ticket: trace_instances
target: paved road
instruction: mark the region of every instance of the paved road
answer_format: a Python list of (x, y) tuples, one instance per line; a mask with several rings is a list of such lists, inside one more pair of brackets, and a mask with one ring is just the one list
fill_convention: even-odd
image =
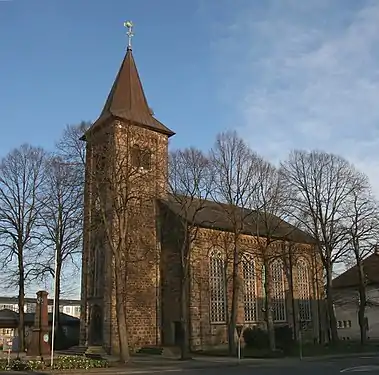
[[(169, 374), (181, 373), (184, 375), (201, 375), (205, 373), (208, 375), (306, 375), (331, 375), (355, 373), (366, 373), (369, 375), (379, 375), (379, 355), (375, 356), (371, 356), (339, 359), (306, 359), (302, 361), (291, 359), (293, 360), (242, 361), (241, 364), (233, 363), (229, 363), (225, 361), (216, 362), (211, 361), (207, 363), (197, 363), (195, 367), (189, 363), (180, 363), (174, 362), (170, 364), (135, 366), (127, 368), (111, 368), (102, 370), (95, 372), (70, 372), (70, 375), (95, 374), (113, 375), (144, 374), (148, 375)], [(19, 372), (7, 372), (8, 375), (24, 374)]]
[(355, 372), (362, 372), (374, 375), (379, 375), (379, 355), (375, 357), (368, 357), (337, 359), (313, 360), (280, 360), (249, 362), (243, 362), (239, 365), (235, 363), (231, 364), (221, 362), (212, 366), (208, 364), (202, 368), (192, 368), (183, 366), (179, 367), (174, 365), (170, 366), (147, 368), (140, 368), (125, 370), (120, 369), (111, 373), (107, 372), (108, 375), (137, 374), (168, 374), (183, 373), (183, 375), (201, 375), (205, 373), (208, 375), (286, 375), (333, 375), (342, 374), (342, 372), (350, 373)]

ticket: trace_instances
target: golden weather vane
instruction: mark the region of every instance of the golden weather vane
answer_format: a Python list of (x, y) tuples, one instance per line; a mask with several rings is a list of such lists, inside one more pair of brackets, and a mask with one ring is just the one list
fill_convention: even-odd
[(124, 28), (125, 26), (128, 30), (126, 34), (127, 34), (128, 38), (128, 47), (126, 48), (131, 49), (132, 47), (132, 37), (134, 36), (133, 29), (133, 23), (131, 21), (127, 21), (125, 22), (124, 23)]

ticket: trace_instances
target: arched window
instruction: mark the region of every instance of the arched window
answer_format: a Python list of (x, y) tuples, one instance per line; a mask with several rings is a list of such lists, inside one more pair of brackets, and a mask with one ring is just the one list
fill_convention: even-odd
[(256, 287), (256, 283), (255, 266), (253, 258), (250, 256), (245, 256), (243, 260), (243, 271), (244, 293), (244, 318), (245, 322), (255, 322), (257, 319), (257, 308)]
[(141, 167), (145, 170), (150, 170), (151, 168), (151, 161), (152, 155), (150, 150), (146, 149), (142, 151), (141, 156)]
[(283, 264), (281, 260), (277, 259), (271, 263), (270, 267), (272, 290), (272, 297), (273, 319), (274, 321), (281, 322), (286, 320), (286, 315), (285, 292), (284, 275)]
[(311, 314), (310, 291), (310, 283), (308, 262), (305, 259), (301, 258), (297, 260), (297, 281), (298, 301), (299, 317), (301, 321), (311, 321)]
[(211, 323), (225, 323), (226, 319), (226, 288), (225, 265), (225, 260), (220, 251), (214, 251), (210, 253), (209, 266), (209, 273), (210, 295), (210, 319)]

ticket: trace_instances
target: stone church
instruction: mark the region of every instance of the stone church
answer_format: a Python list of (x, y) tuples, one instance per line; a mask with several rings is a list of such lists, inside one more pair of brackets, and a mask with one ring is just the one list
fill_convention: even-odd
[[(121, 176), (127, 168), (115, 168), (116, 158), (108, 155), (123, 155), (136, 169), (137, 178), (124, 188), (134, 192), (135, 200), (140, 206), (135, 215), (128, 217), (132, 224), (125, 235), (137, 237), (144, 231), (147, 235), (143, 244), (135, 242), (129, 244), (128, 253), (131, 258), (143, 248), (148, 248), (148, 254), (129, 265), (125, 302), (130, 345), (133, 350), (145, 346), (177, 346), (181, 338), (180, 305), (180, 256), (178, 238), (175, 229), (185, 221), (176, 198), (168, 193), (167, 180), (168, 141), (175, 133), (155, 118), (148, 104), (136, 66), (131, 47), (129, 46), (100, 116), (84, 136), (86, 143), (86, 181), (82, 280), (81, 345), (100, 345), (108, 352), (117, 353), (119, 343), (115, 302), (115, 258), (106, 239), (110, 226), (118, 236), (122, 232), (116, 219), (116, 196), (108, 195), (107, 209), (112, 211), (113, 219), (94, 225), (99, 215), (98, 198), (95, 193), (96, 183), (94, 177), (100, 164), (108, 177), (113, 172), (112, 183), (122, 185)], [(231, 261), (224, 251), (231, 239), (231, 227), (223, 207), (209, 200), (194, 224), (198, 226), (198, 234), (195, 241), (191, 244), (189, 320), (191, 347), (200, 349), (227, 342), (227, 324), (231, 297), (230, 266)], [(274, 324), (294, 326), (301, 321), (310, 339), (317, 339), (320, 312), (321, 278), (316, 265), (312, 240), (303, 232), (284, 222), (278, 226), (276, 236), (280, 249), (290, 243), (301, 249), (291, 261), (291, 271), (289, 276), (286, 259), (275, 257), (269, 265), (272, 280), (273, 316)], [(245, 326), (264, 325), (264, 291), (265, 269), (256, 248), (257, 232), (252, 224), (240, 237), (239, 246), (245, 255), (240, 267), (241, 293), (238, 299), (237, 321)], [(293, 285), (293, 294), (289, 293), (289, 285)], [(264, 238), (264, 230), (259, 230), (260, 236)]]

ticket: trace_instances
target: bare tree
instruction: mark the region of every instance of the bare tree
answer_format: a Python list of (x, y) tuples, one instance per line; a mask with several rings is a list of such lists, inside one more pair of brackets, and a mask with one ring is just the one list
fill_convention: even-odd
[[(80, 203), (83, 219), (85, 218), (84, 211), (84, 196), (85, 176), (86, 154), (86, 144), (83, 140), (83, 135), (87, 132), (92, 123), (83, 121), (81, 123), (66, 126), (61, 137), (56, 144), (56, 154), (67, 164), (78, 169), (78, 173), (76, 173), (78, 178), (77, 182), (78, 190), (82, 190), (82, 200)], [(81, 309), (80, 314), (81, 322), (87, 322), (87, 309), (84, 307), (87, 306), (86, 294), (82, 292), (81, 301)], [(82, 253), (81, 267), (84, 271), (88, 260), (86, 257), (86, 253)], [(81, 289), (83, 291), (87, 289), (87, 284), (86, 286), (87, 279), (83, 276)], [(62, 278), (65, 278), (65, 273)], [(59, 306), (59, 301), (56, 302)]]
[[(379, 212), (377, 204), (371, 192), (368, 182), (367, 180), (365, 186), (362, 182), (362, 187), (353, 191), (345, 201), (346, 217), (346, 227), (348, 238), (348, 246), (353, 250), (346, 255), (352, 257), (358, 273), (358, 282), (359, 303), (358, 319), (360, 327), (360, 337), (362, 345), (366, 343), (367, 337), (367, 328), (365, 320), (365, 311), (367, 304), (366, 286), (367, 282), (365, 274), (364, 265), (363, 261), (374, 249), (379, 239)], [(362, 176), (363, 182), (366, 178)]]
[(291, 208), (289, 213), (315, 240), (326, 275), (327, 308), (331, 332), (331, 338), (333, 342), (338, 341), (337, 325), (333, 307), (332, 284), (333, 266), (341, 257), (346, 250), (346, 231), (343, 226), (344, 218), (343, 207), (346, 199), (361, 186), (362, 180), (353, 167), (344, 159), (333, 154), (315, 151), (310, 152), (302, 151), (294, 151), (281, 166), (281, 175), (283, 182), (291, 192)]
[(47, 162), (46, 174), (43, 185), (45, 198), (40, 211), (39, 220), (39, 226), (41, 233), (42, 243), (45, 249), (41, 258), (35, 265), (38, 277), (52, 276), (55, 280), (55, 309), (56, 323), (54, 328), (60, 333), (59, 308), (59, 303), (61, 292), (61, 287), (62, 273), (65, 268), (75, 266), (78, 270), (82, 245), (83, 195), (83, 185), (77, 183), (83, 180), (82, 169), (75, 164), (68, 163), (61, 157), (55, 156), (51, 156)]
[(190, 330), (189, 326), (190, 288), (190, 277), (191, 249), (193, 244), (197, 238), (199, 228), (203, 222), (201, 216), (202, 212), (206, 206), (207, 200), (210, 194), (211, 182), (211, 177), (210, 164), (209, 160), (201, 151), (194, 148), (189, 149), (179, 150), (170, 153), (169, 158), (169, 169), (168, 184), (171, 197), (176, 207), (176, 213), (180, 223), (180, 233), (175, 233), (175, 236), (178, 240), (178, 245), (180, 256), (180, 268), (181, 272), (180, 279), (180, 317), (182, 328), (181, 355), (182, 359), (190, 358)]
[(41, 188), (44, 176), (45, 152), (41, 149), (25, 144), (12, 151), (1, 161), (0, 168), (0, 239), (2, 243), (1, 262), (2, 271), (7, 280), (5, 282), (18, 287), (19, 323), (19, 340), (20, 351), (25, 350), (24, 306), (25, 287), (30, 271), (31, 266), (37, 256), (36, 250), (40, 241), (36, 232), (36, 222), (42, 204), (41, 195)]
[(92, 156), (92, 163), (87, 170), (87, 181), (92, 187), (92, 191), (88, 191), (89, 197), (89, 204), (92, 208), (90, 230), (106, 258), (97, 262), (96, 275), (112, 271), (113, 281), (111, 289), (103, 292), (111, 295), (115, 290), (115, 305), (119, 343), (119, 352), (121, 361), (125, 362), (129, 361), (129, 332), (128, 321), (130, 314), (128, 307), (138, 304), (138, 309), (147, 301), (152, 300), (151, 290), (137, 290), (131, 283), (137, 279), (142, 280), (144, 276), (147, 284), (152, 281), (154, 267), (146, 267), (146, 263), (157, 264), (156, 242), (154, 237), (155, 229), (155, 199), (162, 188), (161, 182), (166, 176), (158, 176), (156, 171), (162, 170), (162, 161), (159, 156), (164, 154), (159, 149), (160, 145), (156, 138), (148, 138), (143, 130), (127, 124), (120, 125), (113, 128), (94, 135), (88, 134), (87, 138), (89, 150)]
[(66, 163), (81, 165), (83, 166), (83, 179), (84, 177), (84, 170), (86, 155), (86, 151), (85, 142), (81, 139), (82, 137), (90, 127), (92, 123), (83, 121), (81, 123), (72, 125), (67, 125), (63, 132), (62, 136), (56, 144), (57, 154), (64, 159)]
[[(273, 284), (275, 275), (272, 272), (272, 262), (276, 260), (283, 261), (283, 256), (287, 262), (287, 252), (283, 253), (284, 239), (292, 240), (292, 234), (296, 228), (290, 225), (285, 221), (288, 202), (288, 192), (281, 180), (277, 169), (272, 164), (260, 158), (255, 165), (250, 198), (249, 201), (249, 207), (253, 213), (250, 229), (252, 235), (256, 236), (256, 245), (259, 256), (263, 263), (263, 284), (265, 293), (264, 308), (264, 314), (269, 337), (270, 350), (274, 351), (276, 349), (274, 325), (274, 318), (280, 320), (280, 313), (279, 308), (285, 300), (285, 296), (277, 295), (273, 295), (274, 284)], [(287, 263), (283, 263), (283, 272), (286, 268)], [(291, 283), (291, 276), (288, 281)], [(288, 260), (292, 261), (292, 257)], [(285, 314), (285, 310), (281, 313)]]
[(256, 168), (256, 164), (259, 158), (237, 134), (236, 132), (226, 132), (218, 135), (214, 146), (211, 151), (211, 160), (213, 171), (213, 181), (212, 196), (213, 200), (217, 202), (227, 218), (233, 235), (231, 256), (231, 260), (226, 262), (227, 266), (230, 262), (232, 266), (232, 293), (230, 310), (227, 307), (228, 335), (228, 341), (230, 354), (234, 354), (236, 350), (235, 333), (237, 318), (238, 298), (240, 291), (240, 276), (239, 267), (242, 260), (242, 251), (239, 245), (241, 235), (245, 229), (245, 224), (251, 215), (251, 211), (247, 209), (253, 190), (252, 181), (256, 181), (254, 175)]
[(299, 252), (298, 246), (295, 242), (291, 241), (287, 241), (281, 245), (279, 251), (280, 257), (283, 263), (287, 281), (290, 300), (291, 301), (292, 317), (293, 332), (294, 338), (297, 342), (297, 335), (299, 327), (298, 320), (296, 314), (297, 308), (295, 300), (294, 289), (294, 270), (296, 263), (296, 258)]

